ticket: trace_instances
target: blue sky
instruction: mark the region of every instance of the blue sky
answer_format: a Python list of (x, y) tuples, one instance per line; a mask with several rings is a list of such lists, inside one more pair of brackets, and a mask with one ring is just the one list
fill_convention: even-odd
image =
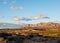
[[(10, 17), (14, 16), (21, 17), (26, 17), (27, 18), (35, 16), (41, 14), (45, 14), (51, 18), (49, 19), (42, 19), (30, 21), (19, 21), (22, 23), (35, 23), (47, 21), (59, 21), (60, 19), (60, 0), (16, 0), (16, 2), (10, 5), (10, 2), (11, 4), (12, 0), (5, 0), (7, 3), (5, 5), (3, 2), (4, 0), (0, 0), (0, 16), (4, 16), (5, 18), (0, 19), (0, 22), (6, 22), (13, 23), (12, 18)], [(20, 7), (24, 8), (22, 9), (24, 10), (18, 10), (18, 11), (10, 9), (11, 6)]]

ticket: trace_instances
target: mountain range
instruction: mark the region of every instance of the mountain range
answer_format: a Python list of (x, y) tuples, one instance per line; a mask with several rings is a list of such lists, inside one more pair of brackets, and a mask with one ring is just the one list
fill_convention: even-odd
[(50, 29), (51, 27), (51, 29), (55, 28), (53, 29), (60, 28), (60, 23), (48, 22), (40, 22), (42, 23), (32, 24), (19, 24), (7, 23), (0, 23), (0, 28), (14, 28), (27, 27), (33, 27), (42, 28), (46, 28)]
[(41, 22), (43, 23), (31, 24), (26, 24), (26, 27), (32, 27), (43, 28), (53, 29), (54, 27), (54, 29), (58, 28), (59, 30), (60, 26), (60, 23), (48, 22)]
[(0, 28), (16, 28), (22, 26), (20, 24), (16, 24), (10, 23), (0, 23)]

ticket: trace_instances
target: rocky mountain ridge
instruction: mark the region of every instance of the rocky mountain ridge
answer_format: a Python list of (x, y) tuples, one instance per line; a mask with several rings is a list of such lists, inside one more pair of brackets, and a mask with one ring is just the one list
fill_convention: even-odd
[(55, 28), (60, 28), (60, 23), (49, 22), (45, 22), (45, 24), (43, 21), (42, 23), (32, 24), (26, 24), (26, 27), (33, 27), (44, 28), (52, 28), (57, 29)]

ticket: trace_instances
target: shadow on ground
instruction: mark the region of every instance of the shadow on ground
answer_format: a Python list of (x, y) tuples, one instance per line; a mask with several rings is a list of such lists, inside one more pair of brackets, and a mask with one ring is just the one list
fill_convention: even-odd
[(0, 43), (60, 43), (60, 38), (50, 37), (41, 35), (35, 34), (31, 34), (27, 36), (16, 34), (12, 34), (4, 33), (0, 33)]

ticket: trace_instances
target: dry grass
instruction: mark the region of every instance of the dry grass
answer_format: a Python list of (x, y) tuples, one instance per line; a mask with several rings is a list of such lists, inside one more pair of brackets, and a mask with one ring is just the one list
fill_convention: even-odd
[(11, 34), (16, 33), (17, 34), (26, 35), (24, 36), (34, 33), (36, 33), (40, 35), (46, 36), (59, 37), (60, 37), (60, 29), (49, 29), (51, 30), (47, 29), (41, 29), (37, 28), (39, 29), (29, 28), (21, 28), (19, 29), (0, 29), (0, 32), (13, 33)]

